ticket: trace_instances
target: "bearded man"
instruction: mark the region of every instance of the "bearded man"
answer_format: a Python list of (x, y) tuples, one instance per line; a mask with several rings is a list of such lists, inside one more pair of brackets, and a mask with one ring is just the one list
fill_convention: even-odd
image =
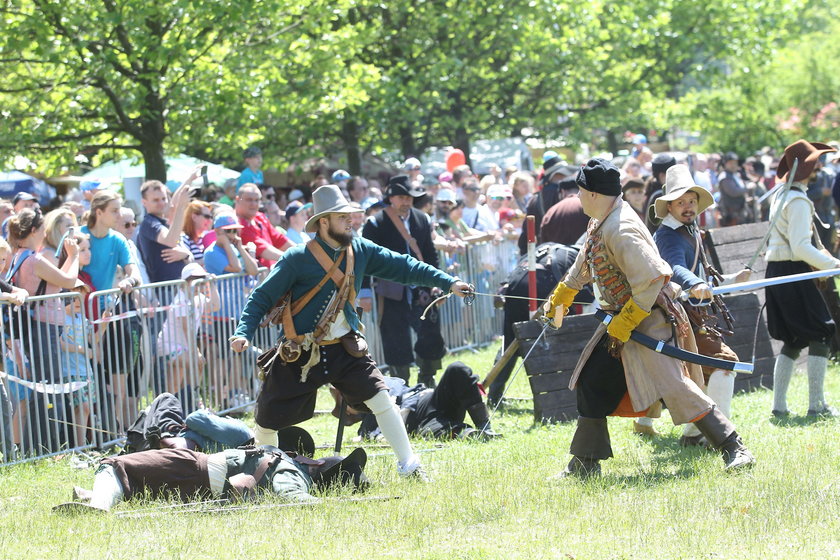
[(265, 375), (255, 410), (255, 439), (257, 444), (277, 446), (277, 430), (307, 420), (313, 416), (317, 390), (321, 386), (330, 383), (339, 390), (352, 408), (372, 412), (376, 417), (382, 432), (397, 456), (399, 474), (426, 480), (419, 458), (413, 451), (403, 422), (389, 395), (381, 373), (367, 351), (367, 345), (361, 332), (361, 321), (353, 305), (364, 277), (368, 275), (404, 284), (431, 286), (463, 296), (470, 290), (467, 284), (408, 255), (399, 254), (352, 234), (352, 214), (361, 211), (346, 200), (336, 185), (324, 185), (313, 193), (313, 216), (307, 221), (305, 230), (317, 236), (304, 245), (298, 245), (285, 252), (265, 280), (249, 297), (230, 345), (236, 353), (246, 349), (264, 315), (281, 302), (277, 310), (283, 333), (275, 348), (261, 356), (259, 362)]

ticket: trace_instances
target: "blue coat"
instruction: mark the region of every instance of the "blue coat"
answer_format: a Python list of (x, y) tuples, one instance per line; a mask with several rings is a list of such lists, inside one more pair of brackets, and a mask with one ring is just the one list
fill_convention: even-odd
[[(286, 251), (263, 282), (250, 294), (234, 334), (251, 340), (263, 317), (289, 290), (293, 301), (299, 299), (323, 278), (325, 271), (305, 245), (297, 245)], [(412, 257), (399, 254), (362, 238), (354, 237), (351, 242), (354, 253), (355, 291), (359, 292), (364, 276), (369, 275), (404, 284), (438, 287), (447, 292), (457, 279)], [(337, 285), (330, 278), (307, 305), (292, 319), (298, 335), (312, 332), (323, 314)], [(350, 300), (343, 309), (351, 329), (358, 332), (360, 328), (360, 320)], [(331, 259), (336, 260), (341, 251), (331, 248), (316, 235), (317, 240)], [(342, 271), (346, 271), (346, 258), (339, 267)]]
[[(704, 283), (701, 260), (702, 256), (697, 259), (697, 264), (693, 272), (690, 268), (695, 259), (695, 243), (681, 232), (663, 224), (655, 232), (653, 237), (661, 256), (673, 269), (672, 281), (680, 285), (682, 289), (686, 291), (699, 284)], [(704, 248), (701, 243), (700, 250)]]

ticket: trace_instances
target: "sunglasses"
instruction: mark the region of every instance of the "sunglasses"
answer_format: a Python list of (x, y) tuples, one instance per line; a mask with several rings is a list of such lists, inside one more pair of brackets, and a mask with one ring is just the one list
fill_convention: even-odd
[(201, 215), (203, 218), (212, 220), (213, 218), (212, 214), (204, 214), (202, 213)]
[(137, 226), (137, 222), (135, 221), (131, 222), (125, 222), (124, 225), (125, 228), (130, 228), (135, 227)]
[(271, 194), (269, 194), (264, 196), (264, 198), (267, 200), (273, 200), (275, 199), (275, 195)]

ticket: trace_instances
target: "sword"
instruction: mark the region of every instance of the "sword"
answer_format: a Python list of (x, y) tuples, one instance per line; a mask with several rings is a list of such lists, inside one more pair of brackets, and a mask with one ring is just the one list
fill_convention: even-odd
[[(630, 339), (656, 352), (687, 362), (716, 369), (729, 370), (739, 373), (746, 373), (750, 374), (754, 372), (754, 367), (752, 363), (725, 360), (702, 355), (682, 349), (634, 330), (630, 335)], [(603, 324), (608, 325), (614, 317), (602, 310), (597, 310), (595, 315)]]
[[(715, 287), (711, 289), (713, 295), (721, 295), (744, 292), (754, 291), (771, 286), (822, 278), (832, 277), (840, 275), (840, 268), (830, 269), (762, 279)], [(687, 292), (682, 292), (679, 298), (685, 301), (690, 297)]]

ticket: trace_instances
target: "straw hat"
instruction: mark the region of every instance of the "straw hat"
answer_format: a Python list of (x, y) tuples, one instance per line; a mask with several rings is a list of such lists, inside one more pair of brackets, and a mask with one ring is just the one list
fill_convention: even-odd
[(306, 222), (305, 231), (312, 233), (317, 231), (318, 220), (328, 214), (337, 213), (356, 213), (363, 211), (361, 209), (353, 206), (348, 202), (336, 185), (324, 185), (315, 190), (313, 194), (313, 216)]
[(688, 192), (695, 192), (698, 196), (698, 205), (697, 214), (701, 213), (715, 202), (710, 192), (703, 187), (696, 184), (688, 167), (683, 164), (678, 164), (671, 167), (666, 171), (665, 194), (655, 200), (655, 217), (662, 219), (668, 215), (668, 203), (677, 199)]

